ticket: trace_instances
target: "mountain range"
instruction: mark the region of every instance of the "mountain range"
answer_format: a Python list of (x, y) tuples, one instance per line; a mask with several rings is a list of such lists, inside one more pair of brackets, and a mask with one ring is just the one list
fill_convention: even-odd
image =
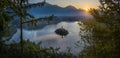
[[(54, 17), (51, 23), (52, 24), (56, 24), (62, 21), (70, 21), (68, 22), (73, 21), (77, 21), (88, 18), (88, 19), (92, 17), (91, 16), (90, 14), (85, 12), (85, 11), (81, 9), (77, 9), (73, 6), (69, 5), (71, 6), (63, 7), (61, 7), (56, 5), (52, 5), (48, 3), (47, 3), (42, 7), (34, 7), (27, 10), (27, 12), (34, 16), (36, 18), (44, 17), (54, 15)], [(20, 24), (18, 19), (14, 19), (16, 20), (12, 20), (10, 23), (10, 24), (15, 25), (19, 25)], [(40, 28), (41, 27), (47, 25), (45, 22), (41, 22), (43, 23), (39, 23)]]
[(77, 9), (73, 6), (69, 5), (71, 6), (64, 7), (64, 8), (56, 5), (52, 5), (48, 3), (47, 2), (44, 6), (40, 7), (35, 7), (28, 10), (28, 14), (29, 13), (38, 18), (40, 17), (53, 15), (58, 16), (79, 16), (83, 15), (84, 11), (81, 9)]

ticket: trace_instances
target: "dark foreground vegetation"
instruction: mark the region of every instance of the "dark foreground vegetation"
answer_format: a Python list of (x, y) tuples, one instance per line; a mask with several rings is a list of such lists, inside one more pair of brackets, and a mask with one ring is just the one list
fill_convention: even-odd
[(86, 58), (118, 58), (120, 57), (119, 53), (120, 55), (120, 0), (99, 0), (101, 5), (100, 4), (99, 9), (90, 9), (90, 13), (93, 15), (94, 19), (92, 20), (84, 21), (84, 25), (85, 24), (87, 25), (86, 29), (90, 29), (88, 30), (92, 32), (92, 36), (90, 33), (89, 36), (86, 38), (89, 39), (92, 41), (91, 46), (86, 47), (84, 51), (83, 50), (83, 54), (84, 54)]
[(7, 44), (7, 45), (3, 43), (4, 44), (0, 43), (0, 58), (77, 58), (68, 51), (68, 53), (62, 53), (58, 52), (59, 50), (59, 48), (51, 48), (53, 47), (48, 48), (44, 48), (40, 47), (40, 44), (36, 44), (29, 41), (23, 41), (24, 46), (22, 47), (23, 49), (23, 53), (21, 54), (21, 46), (20, 45), (22, 44), (19, 43), (8, 44), (10, 45)]
[[(28, 0), (0, 0), (0, 58), (78, 58), (76, 57), (81, 58), (118, 58), (120, 57), (119, 53), (120, 55), (120, 1), (118, 0), (99, 0), (101, 5), (100, 4), (99, 9), (90, 9), (90, 13), (93, 15), (94, 19), (92, 20), (86, 20), (82, 22), (86, 25), (86, 30), (91, 32), (93, 34), (88, 34), (85, 36), (83, 36), (83, 39), (89, 40), (85, 42), (87, 42), (91, 45), (90, 46), (86, 46), (84, 50), (77, 56), (72, 55), (68, 50), (68, 53), (58, 53), (59, 49), (55, 49), (51, 47), (52, 48), (44, 48), (40, 47), (40, 44), (35, 44), (29, 41), (24, 41), (22, 37), (22, 25), (26, 20), (24, 19), (34, 19), (35, 18), (31, 15), (27, 13), (26, 14), (26, 9), (33, 7), (32, 5), (26, 5), (28, 4)], [(5, 34), (7, 34), (7, 30), (9, 30), (9, 26), (10, 27), (8, 23), (16, 17), (13, 16), (17, 16), (20, 21), (21, 24), (20, 25), (21, 35), (20, 33), (21, 42), (19, 43), (7, 44), (3, 43), (5, 42), (5, 38), (4, 40), (3, 37), (8, 37), (10, 36)], [(34, 4), (34, 6), (38, 6), (43, 6), (45, 2), (40, 3)], [(36, 25), (34, 21), (34, 20), (30, 21), (28, 21), (34, 25)], [(8, 9), (13, 11), (7, 11)]]

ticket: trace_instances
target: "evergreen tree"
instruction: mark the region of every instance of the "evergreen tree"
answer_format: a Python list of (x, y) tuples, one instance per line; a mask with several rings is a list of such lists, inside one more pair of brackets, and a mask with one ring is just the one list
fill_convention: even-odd
[(101, 5), (100, 4), (99, 9), (90, 9), (90, 13), (93, 15), (94, 19), (95, 20), (87, 21), (83, 22), (87, 25), (87, 29), (88, 27), (92, 33), (93, 34), (89, 37), (92, 42), (91, 46), (86, 47), (86, 48), (83, 52), (84, 54), (82, 55), (87, 55), (83, 57), (87, 57), (102, 58), (118, 58), (119, 56), (120, 48), (119, 43), (120, 45), (120, 1), (118, 0), (99, 0)]
[[(4, 43), (1, 41), (3, 41), (2, 36), (6, 35), (4, 33), (4, 31), (7, 31), (9, 26), (8, 25), (10, 24), (8, 24), (10, 20), (14, 20), (15, 19), (14, 16), (17, 16), (19, 18), (20, 22), (20, 30), (21, 32), (20, 37), (21, 41), (20, 39), (21, 47), (21, 54), (23, 54), (23, 44), (24, 46), (23, 41), (23, 37), (22, 39), (23, 35), (22, 31), (23, 29), (23, 23), (31, 23), (31, 22), (35, 24), (37, 24), (36, 21), (42, 21), (40, 19), (38, 20), (34, 19), (34, 17), (28, 13), (27, 14), (27, 9), (32, 8), (38, 6), (43, 6), (45, 4), (45, 0), (43, 2), (39, 2), (34, 4), (29, 4), (29, 2), (28, 4), (29, 0), (0, 0), (0, 42), (0, 47), (1, 45), (0, 51), (3, 47), (2, 46), (3, 44), (1, 44), (2, 43)], [(40, 18), (42, 19), (46, 19), (43, 21), (48, 21), (49, 18), (51, 21), (52, 16), (51, 16), (47, 18)], [(31, 19), (28, 21), (26, 21), (26, 19)], [(11, 14), (13, 15), (10, 15)]]

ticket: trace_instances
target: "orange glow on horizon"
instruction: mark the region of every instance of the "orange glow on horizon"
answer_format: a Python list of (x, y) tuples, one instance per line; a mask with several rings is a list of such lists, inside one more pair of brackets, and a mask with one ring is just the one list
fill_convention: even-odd
[(74, 6), (78, 9), (82, 9), (86, 11), (86, 12), (90, 12), (89, 11), (90, 8), (94, 8), (97, 9), (98, 7), (99, 6), (92, 5), (88, 3), (89, 4), (83, 5), (76, 5)]
[(87, 8), (84, 10), (87, 12), (89, 12), (89, 9)]

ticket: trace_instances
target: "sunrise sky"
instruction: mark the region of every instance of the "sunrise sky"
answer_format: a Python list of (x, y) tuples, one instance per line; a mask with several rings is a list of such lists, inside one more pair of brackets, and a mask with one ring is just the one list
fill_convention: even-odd
[[(99, 0), (46, 0), (47, 2), (51, 4), (56, 5), (63, 7), (65, 7), (71, 5), (77, 8), (78, 10), (80, 8), (85, 10), (91, 8), (97, 8), (99, 4)], [(29, 0), (33, 3), (39, 2), (44, 0)]]

